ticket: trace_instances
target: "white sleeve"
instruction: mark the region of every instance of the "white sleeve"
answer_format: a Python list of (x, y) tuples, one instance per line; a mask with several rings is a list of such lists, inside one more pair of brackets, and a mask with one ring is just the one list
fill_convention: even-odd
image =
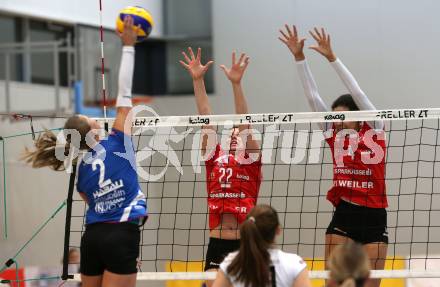
[(298, 276), (307, 266), (306, 262), (299, 256), (295, 254), (291, 254), (293, 255), (291, 261), (291, 269), (292, 283)]
[(226, 275), (224, 276), (228, 276), (227, 273), (227, 269), (229, 265), (230, 262), (226, 262), (224, 261), (220, 264), (219, 269)]
[(228, 274), (227, 269), (232, 262), (235, 257), (238, 253), (239, 252), (231, 252), (233, 253), (229, 253), (220, 264), (219, 268), (225, 275), (230, 281), (231, 279)]
[(135, 56), (135, 50), (133, 46), (124, 46), (123, 48), (120, 67), (119, 71), (118, 84), (118, 93), (116, 105), (118, 107), (132, 107), (132, 84), (134, 68)]
[[(358, 83), (354, 77), (344, 64), (342, 63), (340, 59), (335, 59), (337, 60), (331, 63), (331, 64), (348, 90), (352, 96), (354, 101), (360, 110), (376, 110), (375, 106), (372, 103), (360, 87)], [(369, 126), (374, 128), (383, 129), (383, 121), (374, 121), (372, 122), (368, 122)]]
[(233, 252), (232, 252), (227, 255), (220, 264), (220, 267), (219, 267), (226, 275), (227, 273), (227, 268), (232, 262), (235, 257), (238, 253), (237, 251)]
[[(317, 112), (325, 112), (330, 111), (326, 105), (323, 101), (319, 94), (317, 86), (308, 64), (306, 60), (301, 61), (297, 61), (296, 64), (300, 79), (307, 99), (312, 111)], [(332, 125), (328, 122), (325, 126), (325, 129), (323, 123), (319, 124), (320, 128), (324, 130), (328, 130)]]

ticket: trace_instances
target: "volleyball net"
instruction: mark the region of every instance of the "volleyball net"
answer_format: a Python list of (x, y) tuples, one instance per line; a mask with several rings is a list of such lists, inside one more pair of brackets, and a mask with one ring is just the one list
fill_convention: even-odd
[[(440, 225), (437, 220), (440, 216), (440, 152), (439, 147), (440, 109), (410, 109), (404, 110), (343, 112), (339, 113), (294, 113), (161, 117), (157, 116), (135, 117), (132, 139), (136, 151), (139, 180), (142, 190), (147, 198), (149, 217), (141, 231), (139, 280), (162, 280), (179, 279), (190, 280), (215, 278), (213, 274), (202, 272), (209, 238), (209, 230), (205, 165), (200, 151), (202, 126), (212, 126), (219, 144), (224, 146), (233, 126), (250, 124), (255, 138), (261, 141), (262, 165), (262, 180), (257, 203), (269, 204), (278, 210), (283, 233), (277, 238), (277, 246), (287, 252), (297, 253), (308, 261), (312, 278), (323, 278), (327, 275), (324, 270), (325, 233), (334, 211), (332, 204), (326, 200), (326, 196), (333, 183), (333, 166), (332, 153), (318, 125), (332, 122), (373, 121), (383, 121), (385, 133), (386, 192), (389, 205), (387, 209), (389, 242), (386, 260), (386, 270), (373, 272), (373, 277), (390, 278), (417, 277), (440, 277)], [(84, 220), (86, 205), (74, 191), (71, 210), (66, 219), (68, 238), (66, 247), (79, 247), (81, 236), (85, 229)], [(223, 200), (240, 195), (228, 194), (225, 190)], [(98, 119), (103, 124), (108, 120)]]

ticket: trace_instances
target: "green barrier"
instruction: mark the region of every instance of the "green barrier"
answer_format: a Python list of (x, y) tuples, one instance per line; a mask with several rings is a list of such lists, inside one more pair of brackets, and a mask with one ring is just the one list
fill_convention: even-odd
[(29, 240), (22, 246), (12, 258), (8, 260), (0, 270), (0, 273), (7, 269), (8, 268), (12, 265), (15, 264), (18, 266), (16, 259), (21, 253), (29, 244), (46, 226), (66, 205), (66, 201), (63, 201), (51, 215), (33, 234)]

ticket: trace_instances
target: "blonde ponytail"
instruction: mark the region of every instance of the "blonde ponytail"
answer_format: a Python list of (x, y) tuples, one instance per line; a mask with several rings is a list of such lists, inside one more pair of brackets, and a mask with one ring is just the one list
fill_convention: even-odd
[(356, 283), (354, 279), (353, 278), (349, 278), (349, 279), (344, 280), (342, 284), (341, 283), (340, 287), (356, 287)]
[(79, 149), (88, 149), (86, 138), (91, 129), (86, 117), (84, 116), (76, 115), (69, 118), (64, 125), (64, 131), (66, 138), (66, 143), (57, 145), (57, 136), (52, 132), (48, 130), (41, 134), (35, 142), (35, 150), (29, 150), (27, 147), (22, 158), (26, 163), (31, 164), (33, 168), (49, 167), (56, 171), (60, 171), (65, 170), (64, 157), (69, 155), (71, 151), (71, 147), (78, 149), (72, 142), (72, 134), (66, 134), (66, 131), (71, 130), (75, 130), (80, 134)]
[[(64, 166), (63, 161), (58, 160), (56, 156), (57, 138), (53, 132), (47, 130), (39, 136), (35, 142), (35, 150), (25, 149), (25, 152), (22, 158), (26, 163), (31, 164), (33, 168), (49, 167), (55, 171), (59, 171), (64, 170)], [(62, 148), (68, 148), (69, 144)]]
[(330, 280), (331, 280), (337, 283), (342, 287), (363, 287), (369, 277), (370, 271), (370, 262), (367, 254), (360, 243), (348, 242), (347, 243), (337, 246), (333, 251), (329, 258), (328, 265), (330, 272)]

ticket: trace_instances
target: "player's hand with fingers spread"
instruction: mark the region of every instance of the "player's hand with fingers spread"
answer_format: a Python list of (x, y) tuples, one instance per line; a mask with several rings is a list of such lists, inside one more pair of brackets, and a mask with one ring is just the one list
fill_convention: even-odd
[(233, 83), (239, 84), (241, 81), (243, 77), (245, 71), (249, 63), (249, 59), (250, 59), (246, 54), (242, 53), (237, 63), (236, 58), (236, 54), (235, 50), (232, 54), (232, 64), (231, 68), (228, 68), (224, 65), (220, 65), (221, 68), (224, 72), (227, 78)]
[(306, 38), (299, 38), (297, 30), (295, 25), (291, 27), (285, 23), (285, 27), (286, 31), (284, 31), (281, 29), (279, 30), (282, 36), (279, 37), (279, 40), (285, 44), (290, 50), (291, 52), (294, 56), (296, 61), (300, 61), (305, 59), (304, 52), (303, 54), (304, 44)]
[(325, 57), (331, 62), (334, 62), (337, 58), (332, 49), (330, 35), (326, 34), (324, 28), (321, 28), (320, 32), (315, 26), (314, 30), (309, 32), (314, 39), (316, 40), (317, 44), (310, 47), (310, 49), (312, 49), (316, 51)]
[(140, 28), (140, 26), (135, 27), (133, 18), (131, 16), (127, 15), (124, 19), (124, 28), (122, 33), (118, 33), (118, 35), (121, 39), (124, 46), (134, 46), (136, 43), (137, 39), (138, 31)]
[(201, 64), (201, 48), (198, 48), (197, 55), (198, 56), (195, 56), (191, 47), (188, 48), (189, 57), (183, 50), (182, 54), (184, 58), (184, 61), (182, 60), (179, 61), (182, 66), (188, 71), (193, 79), (193, 80), (197, 80), (202, 79), (209, 68), (213, 63), (213, 61), (209, 61), (204, 65)]

